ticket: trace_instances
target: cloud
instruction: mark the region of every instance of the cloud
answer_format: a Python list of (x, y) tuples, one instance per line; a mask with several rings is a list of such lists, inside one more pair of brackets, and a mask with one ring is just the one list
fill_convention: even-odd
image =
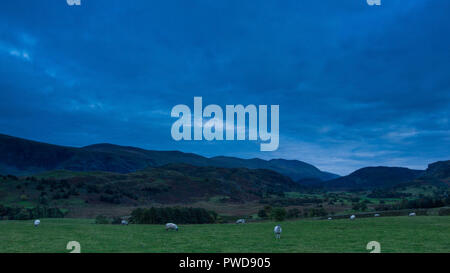
[[(2, 4), (0, 12), (0, 123), (5, 133), (60, 144), (81, 146), (99, 142), (110, 142), (154, 149), (176, 149), (208, 155), (234, 155), (246, 157), (283, 158), (298, 159), (315, 164), (323, 169), (344, 174), (362, 166), (395, 164), (423, 168), (432, 161), (448, 159), (449, 142), (450, 88), (449, 70), (450, 54), (450, 20), (448, 16), (450, 5), (447, 1), (385, 1), (381, 7), (370, 7), (363, 1), (223, 1), (174, 1), (154, 3), (136, 1), (131, 4), (120, 1), (89, 1), (75, 10), (63, 2), (19, 0)], [(203, 105), (218, 104), (223, 108), (228, 104), (280, 105), (280, 147), (276, 153), (260, 153), (258, 142), (174, 142), (170, 135), (171, 123), (170, 110), (177, 104), (191, 105), (194, 96), (203, 96)]]
[(9, 51), (9, 54), (18, 58), (22, 59), (26, 61), (31, 61), (29, 53), (26, 51), (20, 51), (16, 49), (13, 49)]

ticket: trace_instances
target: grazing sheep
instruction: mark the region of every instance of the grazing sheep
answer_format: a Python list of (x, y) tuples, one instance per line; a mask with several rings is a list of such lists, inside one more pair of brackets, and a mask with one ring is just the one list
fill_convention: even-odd
[(357, 217), (355, 215), (351, 215), (350, 218), (350, 220), (353, 220)]
[(332, 220), (332, 217), (328, 217), (328, 220)]
[(38, 219), (34, 221), (34, 226), (37, 227), (39, 226), (40, 222), (40, 220)]
[(236, 222), (236, 224), (245, 224), (246, 223), (245, 219), (238, 219)]
[(164, 226), (166, 227), (166, 231), (168, 231), (170, 229), (178, 231), (178, 226), (176, 224), (172, 223), (168, 223)]
[(280, 239), (281, 235), (282, 229), (280, 225), (276, 225), (278, 226), (275, 226), (274, 230), (275, 236), (276, 239)]
[(375, 214), (374, 217), (379, 217), (381, 215), (379, 214)]
[(408, 215), (410, 216), (416, 216), (416, 214), (417, 213), (413, 212)]
[(122, 220), (121, 223), (121, 225), (128, 225), (128, 221), (124, 220)]

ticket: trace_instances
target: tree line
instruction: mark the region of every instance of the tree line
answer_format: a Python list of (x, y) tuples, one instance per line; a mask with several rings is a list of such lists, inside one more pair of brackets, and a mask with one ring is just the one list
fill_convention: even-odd
[(26, 207), (12, 207), (0, 205), (0, 218), (6, 218), (9, 220), (27, 220), (39, 218), (62, 218), (65, 216), (65, 212), (58, 208), (42, 206), (30, 207), (24, 208)]
[(207, 210), (202, 208), (194, 208), (168, 207), (160, 208), (152, 207), (150, 208), (138, 208), (132, 211), (130, 219), (130, 222), (136, 224), (165, 224), (171, 222), (179, 224), (207, 224), (214, 223), (218, 220), (218, 216), (216, 212)]
[(376, 210), (399, 210), (404, 209), (435, 208), (447, 206), (450, 206), (450, 198), (448, 194), (441, 196), (429, 196), (421, 198), (409, 200), (407, 199), (403, 199), (399, 202), (395, 203), (391, 205), (381, 205), (376, 207)]

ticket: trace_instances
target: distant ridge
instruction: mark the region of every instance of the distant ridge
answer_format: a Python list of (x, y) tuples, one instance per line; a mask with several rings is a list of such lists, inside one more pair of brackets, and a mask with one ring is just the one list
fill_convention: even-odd
[(321, 183), (322, 186), (328, 189), (345, 190), (370, 189), (394, 187), (394, 186), (412, 181), (418, 178), (426, 172), (424, 171), (398, 167), (389, 167), (380, 166), (376, 167), (367, 167), (359, 169), (349, 175), (341, 177)]
[(304, 179), (312, 179), (320, 181), (329, 180), (340, 176), (335, 174), (324, 172), (312, 165), (301, 161), (295, 160), (274, 159), (270, 160), (254, 159), (245, 159), (221, 156), (209, 158), (194, 154), (177, 151), (156, 151), (127, 146), (122, 146), (104, 143), (91, 145), (80, 148), (61, 146), (23, 139), (16, 137), (0, 134), (0, 174), (28, 175), (45, 171), (57, 170), (86, 171), (102, 171), (122, 173), (129, 173), (149, 167), (156, 167), (174, 163), (183, 163), (198, 166), (209, 166), (229, 168), (268, 169), (287, 176), (296, 181)]
[(429, 164), (427, 169), (426, 170), (423, 175), (421, 175), (417, 180), (416, 178), (415, 182), (421, 183), (425, 182), (428, 183), (441, 184), (445, 184), (450, 187), (450, 160), (446, 160), (448, 161), (440, 161)]
[(431, 184), (437, 186), (450, 186), (450, 160), (445, 161), (440, 161), (429, 164), (425, 171), (398, 167), (368, 167), (362, 168), (350, 174), (350, 175), (327, 181), (317, 182), (315, 184), (309, 183), (305, 183), (299, 182), (304, 186), (319, 186), (329, 190), (356, 190), (361, 189), (366, 190), (370, 189), (393, 188), (400, 186), (423, 184)]

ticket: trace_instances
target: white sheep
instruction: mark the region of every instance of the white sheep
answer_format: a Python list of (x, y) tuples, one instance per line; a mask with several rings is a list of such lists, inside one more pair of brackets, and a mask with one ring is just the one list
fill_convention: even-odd
[(128, 225), (128, 221), (124, 220), (122, 220), (121, 223), (121, 225)]
[(178, 231), (178, 226), (176, 224), (172, 223), (167, 223), (165, 226), (166, 230), (168, 231), (170, 229)]
[(381, 215), (379, 214), (374, 214), (374, 217), (379, 217)]
[(38, 219), (34, 221), (34, 226), (37, 227), (39, 226), (40, 222), (40, 220)]
[(416, 214), (417, 213), (413, 212), (408, 215), (410, 216), (416, 216)]
[(276, 225), (278, 226), (275, 226), (274, 231), (275, 237), (276, 239), (280, 239), (281, 235), (282, 229), (280, 225)]
[(328, 220), (332, 220), (332, 217), (328, 217)]
[(355, 215), (351, 215), (350, 218), (350, 220), (353, 220), (357, 217)]
[(238, 219), (236, 222), (236, 224), (245, 224), (246, 223), (245, 219)]

